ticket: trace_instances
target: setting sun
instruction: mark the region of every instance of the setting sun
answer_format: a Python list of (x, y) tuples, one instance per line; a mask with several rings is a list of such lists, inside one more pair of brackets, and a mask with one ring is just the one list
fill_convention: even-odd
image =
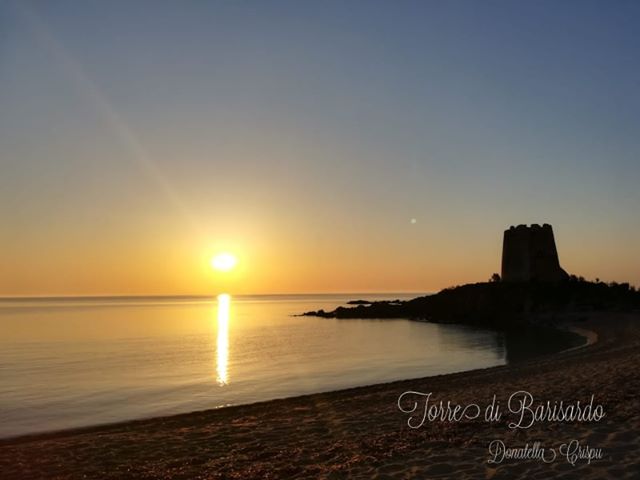
[(237, 262), (236, 257), (232, 254), (226, 252), (215, 255), (211, 260), (211, 266), (216, 270), (225, 272), (232, 270), (235, 266)]

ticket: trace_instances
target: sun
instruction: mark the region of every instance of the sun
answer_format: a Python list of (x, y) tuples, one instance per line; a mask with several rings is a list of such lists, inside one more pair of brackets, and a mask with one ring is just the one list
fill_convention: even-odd
[(237, 262), (236, 257), (232, 254), (227, 252), (223, 252), (215, 255), (211, 260), (211, 265), (214, 269), (219, 271), (226, 272), (232, 270), (236, 266)]

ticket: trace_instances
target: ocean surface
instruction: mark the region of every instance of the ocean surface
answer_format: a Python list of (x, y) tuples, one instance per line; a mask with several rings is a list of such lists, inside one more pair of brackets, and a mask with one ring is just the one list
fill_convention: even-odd
[[(356, 298), (379, 299), (411, 298), (416, 295), (347, 295), (229, 296), (206, 298), (119, 298), (0, 300), (0, 437), (171, 414), (432, 375), (500, 365), (509, 361), (509, 335), (462, 326), (422, 323), (405, 320), (342, 320), (295, 316), (303, 311), (334, 308)], [(538, 337), (532, 350), (546, 343)]]

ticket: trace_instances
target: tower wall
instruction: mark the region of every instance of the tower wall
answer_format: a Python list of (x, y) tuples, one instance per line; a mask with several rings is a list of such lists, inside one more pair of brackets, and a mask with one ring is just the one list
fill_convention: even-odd
[(503, 241), (502, 266), (502, 280), (515, 282), (522, 281), (548, 281), (552, 282), (559, 281), (568, 277), (567, 273), (560, 266), (552, 228), (549, 224), (540, 225), (534, 224), (530, 226), (524, 225), (512, 226), (504, 232)]

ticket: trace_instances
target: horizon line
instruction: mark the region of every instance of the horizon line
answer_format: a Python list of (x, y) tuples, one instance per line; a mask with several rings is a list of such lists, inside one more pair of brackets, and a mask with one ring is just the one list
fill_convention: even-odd
[[(0, 301), (15, 300), (60, 300), (67, 299), (72, 300), (113, 299), (169, 298), (178, 299), (213, 298), (222, 293), (229, 293), (227, 292), (219, 292), (221, 293), (205, 294), (136, 294), (130, 295), (118, 294), (78, 295), (34, 295), (12, 296), (4, 296), (0, 295)], [(247, 293), (239, 294), (229, 294), (232, 296), (244, 297), (251, 296), (257, 297), (276, 296), (295, 296), (314, 295), (319, 296), (342, 295), (422, 295), (434, 292), (418, 291), (392, 292), (378, 291), (376, 292), (319, 292), (313, 293), (309, 292), (297, 293), (267, 293), (251, 294)]]

